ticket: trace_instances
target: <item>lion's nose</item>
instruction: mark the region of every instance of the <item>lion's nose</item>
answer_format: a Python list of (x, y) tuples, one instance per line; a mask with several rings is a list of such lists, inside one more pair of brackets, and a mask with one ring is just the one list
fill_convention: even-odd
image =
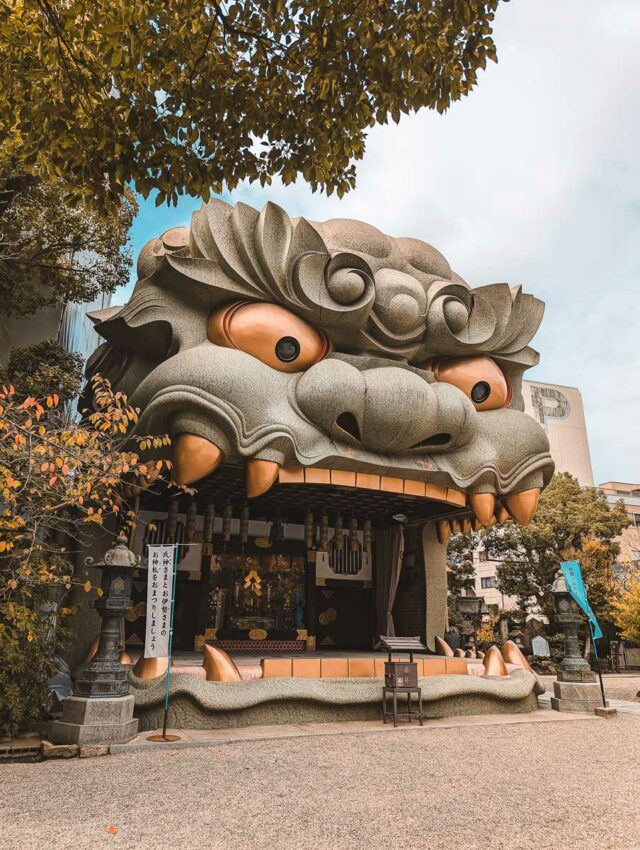
[(330, 359), (311, 367), (299, 380), (296, 389), (296, 397), (301, 410), (312, 422), (338, 438), (350, 442), (356, 441), (371, 451), (396, 453), (416, 449), (437, 451), (467, 443), (475, 432), (475, 411), (464, 395), (451, 386), (443, 384), (429, 384), (421, 376), (410, 370), (392, 366), (361, 371), (347, 362)]

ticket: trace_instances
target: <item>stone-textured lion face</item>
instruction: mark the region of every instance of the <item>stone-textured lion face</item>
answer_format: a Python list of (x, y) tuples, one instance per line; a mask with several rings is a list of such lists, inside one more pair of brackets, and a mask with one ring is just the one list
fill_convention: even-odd
[(539, 424), (522, 412), (521, 376), (538, 358), (528, 345), (542, 318), (543, 304), (517, 287), (499, 284), (472, 289), (454, 273), (438, 250), (416, 239), (388, 237), (369, 225), (348, 219), (317, 223), (289, 218), (283, 210), (269, 203), (260, 213), (244, 205), (231, 206), (214, 199), (194, 215), (191, 228), (176, 228), (147, 244), (138, 259), (139, 281), (127, 306), (100, 313), (97, 331), (110, 343), (95, 354), (89, 369), (102, 372), (141, 409), (140, 431), (172, 434), (176, 448), (176, 477), (188, 483), (220, 463), (267, 461), (271, 482), (282, 467), (284, 478), (310, 466), (340, 473), (368, 474), (415, 484), (415, 494), (460, 494), (444, 500), (460, 504), (473, 493), (506, 495), (543, 488), (553, 472), (547, 439)]

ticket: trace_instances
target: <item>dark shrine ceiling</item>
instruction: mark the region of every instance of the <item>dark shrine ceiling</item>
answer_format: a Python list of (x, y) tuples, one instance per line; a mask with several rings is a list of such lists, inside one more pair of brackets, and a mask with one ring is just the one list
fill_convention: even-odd
[[(278, 516), (282, 522), (303, 523), (307, 510), (319, 515), (325, 510), (331, 519), (337, 512), (346, 517), (355, 515), (361, 522), (368, 516), (376, 527), (389, 526), (394, 515), (403, 515), (411, 522), (437, 517), (456, 517), (468, 514), (469, 510), (429, 499), (360, 488), (307, 484), (281, 484), (277, 481), (265, 494), (254, 499), (246, 499), (245, 467), (224, 465), (194, 486), (199, 513), (204, 513), (206, 504), (213, 501), (219, 514), (230, 501), (234, 509), (233, 514), (237, 517), (242, 506), (249, 504), (251, 519), (271, 521)], [(153, 492), (144, 493), (140, 507), (159, 510), (166, 508), (167, 498), (179, 498), (185, 507), (189, 497), (166, 489), (153, 488)]]
[[(199, 513), (203, 513), (207, 503), (214, 502), (218, 514), (231, 501), (234, 516), (238, 516), (243, 505), (249, 504), (252, 519), (270, 521), (279, 516), (282, 522), (303, 524), (305, 515), (309, 510), (318, 515), (324, 510), (331, 517), (340, 512), (345, 518), (355, 514), (360, 523), (368, 516), (376, 527), (392, 524), (394, 515), (404, 515), (411, 522), (437, 517), (456, 517), (468, 514), (470, 510), (428, 499), (361, 488), (326, 485), (275, 483), (266, 494), (247, 501), (244, 466), (225, 465), (194, 486)], [(153, 492), (144, 493), (141, 502), (141, 508), (161, 510), (166, 508), (168, 498), (179, 498), (184, 506), (190, 498), (175, 491), (153, 487)]]

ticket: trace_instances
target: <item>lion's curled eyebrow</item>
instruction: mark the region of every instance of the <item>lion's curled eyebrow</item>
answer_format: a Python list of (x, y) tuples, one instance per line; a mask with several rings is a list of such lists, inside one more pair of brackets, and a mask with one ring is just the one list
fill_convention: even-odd
[(154, 323), (169, 323), (168, 332), (176, 339), (190, 335), (179, 328), (180, 318), (171, 312), (176, 303), (182, 304), (181, 317), (197, 309), (206, 312), (234, 300), (265, 301), (284, 306), (327, 332), (338, 350), (393, 356), (415, 364), (433, 355), (464, 356), (481, 353), (495, 357), (514, 375), (536, 364), (539, 355), (528, 346), (542, 319), (544, 304), (518, 287), (499, 283), (473, 289), (452, 272), (443, 256), (430, 246), (413, 239), (394, 239), (361, 222), (337, 221), (315, 224), (301, 218), (290, 218), (282, 208), (270, 202), (260, 212), (241, 202), (233, 206), (214, 198), (193, 215), (190, 228), (175, 229), (145, 246), (139, 261), (139, 280), (130, 302), (123, 310), (93, 313), (100, 334), (117, 346), (119, 336), (135, 347), (135, 330)]

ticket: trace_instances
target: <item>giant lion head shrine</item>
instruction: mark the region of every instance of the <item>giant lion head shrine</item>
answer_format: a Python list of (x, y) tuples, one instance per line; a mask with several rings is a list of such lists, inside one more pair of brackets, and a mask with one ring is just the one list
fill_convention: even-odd
[[(392, 237), (361, 221), (336, 219), (320, 223), (292, 217), (271, 202), (262, 210), (212, 199), (193, 215), (190, 227), (174, 228), (147, 243), (138, 258), (138, 281), (127, 305), (92, 314), (103, 343), (89, 361), (88, 374), (101, 373), (140, 410), (140, 434), (169, 434), (174, 479), (194, 492), (143, 492), (133, 549), (144, 559), (146, 546), (171, 538), (181, 545), (176, 586), (174, 655), (204, 650), (204, 666), (176, 662), (171, 681), (171, 724), (185, 728), (379, 716), (383, 658), (372, 653), (381, 635), (419, 636), (431, 653), (417, 658), (426, 715), (533, 710), (541, 685), (513, 646), (482, 657), (472, 649), (454, 653), (442, 639), (448, 628), (446, 546), (450, 533), (506, 521), (529, 522), (554, 469), (543, 427), (523, 412), (522, 376), (540, 357), (530, 344), (543, 317), (544, 304), (519, 286), (501, 282), (474, 287), (461, 278), (437, 249), (415, 237)], [(141, 730), (160, 725), (166, 660), (141, 655), (130, 675)], [(126, 615), (126, 650), (142, 652), (146, 623), (146, 569), (134, 573), (133, 606)]]

